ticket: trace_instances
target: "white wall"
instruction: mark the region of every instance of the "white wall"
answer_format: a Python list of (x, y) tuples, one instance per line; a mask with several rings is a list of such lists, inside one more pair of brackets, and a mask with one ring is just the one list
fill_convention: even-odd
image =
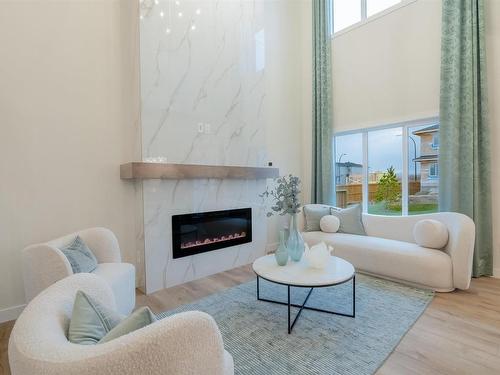
[[(266, 94), (268, 113), (268, 126), (266, 130), (266, 139), (268, 156), (275, 166), (279, 167), (281, 175), (292, 173), (301, 177), (302, 183), (302, 200), (308, 203), (310, 199), (311, 131), (312, 118), (311, 113), (312, 46), (311, 15), (312, 6), (310, 0), (304, 0), (294, 1), (282, 0), (270, 2), (268, 14), (277, 15), (273, 23), (270, 19), (266, 24), (271, 28), (268, 35), (280, 38), (281, 42), (277, 40), (272, 40), (266, 53), (268, 57), (267, 74), (269, 81)], [(281, 217), (273, 217), (269, 219), (268, 230), (268, 246), (272, 248), (278, 243), (278, 231), (283, 227), (285, 218)]]
[[(81, 228), (98, 225), (109, 227), (116, 233), (127, 261), (136, 262), (136, 234), (142, 221), (138, 215), (133, 183), (119, 180), (119, 163), (141, 158), (138, 25), (137, 0), (68, 1), (1, 1), (0, 3), (0, 158), (0, 286), (0, 321), (15, 318), (24, 302), (19, 252), (28, 244), (44, 241)], [(265, 133), (269, 159), (285, 173), (294, 173), (303, 177), (307, 195), (310, 172), (310, 95), (311, 89), (310, 0), (281, 0), (270, 3), (278, 16), (270, 34), (283, 38), (280, 50), (268, 50), (268, 68), (274, 82), (268, 89), (271, 124)], [(276, 240), (276, 231), (282, 223), (270, 220), (268, 242), (272, 245)]]
[(335, 132), (435, 116), (439, 113), (439, 95), (441, 2), (437, 0), (418, 0), (381, 17), (374, 19), (363, 25), (336, 36), (333, 41), (333, 107)]
[(0, 321), (14, 317), (19, 310), (14, 307), (25, 303), (20, 264), (20, 250), (29, 244), (47, 240), (88, 226), (107, 226), (117, 234), (126, 260), (135, 261), (134, 242), (133, 185), (122, 182), (119, 177), (119, 163), (137, 158), (139, 150), (136, 142), (138, 93), (137, 57), (131, 47), (137, 42), (132, 36), (137, 24), (130, 11), (136, 3), (116, 0), (65, 2), (64, 1), (0, 1), (0, 177)]
[[(334, 131), (341, 131), (433, 116), (439, 113), (440, 40), (441, 30), (441, 0), (419, 0), (359, 27), (348, 31), (334, 38), (333, 45), (333, 83)], [(492, 135), (492, 179), (495, 276), (500, 276), (500, 167), (500, 108), (497, 104), (500, 100), (500, 0), (486, 0), (486, 33), (489, 97), (490, 123)]]

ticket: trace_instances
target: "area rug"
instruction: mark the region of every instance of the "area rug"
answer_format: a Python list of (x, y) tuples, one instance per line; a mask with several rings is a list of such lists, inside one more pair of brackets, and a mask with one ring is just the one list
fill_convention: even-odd
[[(236, 374), (260, 374), (264, 375), (291, 374), (354, 374), (358, 375), (373, 374), (382, 364), (422, 313), (433, 298), (433, 292), (415, 288), (365, 275), (356, 275), (356, 318), (351, 318), (307, 310), (303, 311), (291, 334), (287, 333), (287, 306), (256, 300), (256, 280), (226, 290), (172, 310), (161, 313), (158, 317), (163, 318), (182, 311), (197, 310), (203, 311), (214, 317), (221, 331), (226, 350), (233, 355)], [(307, 305), (351, 314), (352, 284), (349, 282), (335, 287), (314, 289)], [(261, 280), (261, 297), (286, 301), (287, 292), (286, 287)], [(308, 290), (301, 288), (292, 288), (292, 303), (302, 303)], [(292, 307), (292, 319), (298, 309)]]

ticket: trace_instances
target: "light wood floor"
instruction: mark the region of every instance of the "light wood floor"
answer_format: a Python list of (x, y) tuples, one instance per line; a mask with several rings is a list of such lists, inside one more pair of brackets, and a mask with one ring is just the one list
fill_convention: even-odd
[[(471, 288), (467, 291), (460, 291), (449, 293), (438, 293), (429, 307), (406, 335), (378, 372), (377, 375), (438, 374), (472, 374), (477, 375), (500, 374), (500, 280), (491, 278), (473, 279)], [(148, 296), (138, 292), (137, 297), (137, 306), (148, 305), (156, 312), (167, 310), (250, 280), (255, 277), (249, 266), (244, 266), (199, 280), (157, 292)], [(13, 322), (0, 324), (0, 374), (8, 374), (7, 344)]]

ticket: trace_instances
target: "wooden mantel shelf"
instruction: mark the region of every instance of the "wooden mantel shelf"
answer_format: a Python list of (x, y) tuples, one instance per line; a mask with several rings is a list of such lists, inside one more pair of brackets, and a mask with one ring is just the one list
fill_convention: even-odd
[(120, 165), (120, 175), (121, 179), (197, 179), (204, 178), (227, 179), (260, 179), (275, 178), (279, 176), (279, 169), (271, 167), (254, 167), (232, 166), (199, 165), (191, 164), (156, 163), (154, 162), (131, 162)]

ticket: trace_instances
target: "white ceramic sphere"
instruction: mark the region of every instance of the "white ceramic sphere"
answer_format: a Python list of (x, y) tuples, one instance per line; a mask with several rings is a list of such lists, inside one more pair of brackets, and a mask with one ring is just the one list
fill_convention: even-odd
[(336, 216), (330, 215), (326, 215), (321, 218), (320, 223), (320, 227), (321, 231), (329, 233), (333, 233), (337, 232), (340, 226), (340, 221)]

